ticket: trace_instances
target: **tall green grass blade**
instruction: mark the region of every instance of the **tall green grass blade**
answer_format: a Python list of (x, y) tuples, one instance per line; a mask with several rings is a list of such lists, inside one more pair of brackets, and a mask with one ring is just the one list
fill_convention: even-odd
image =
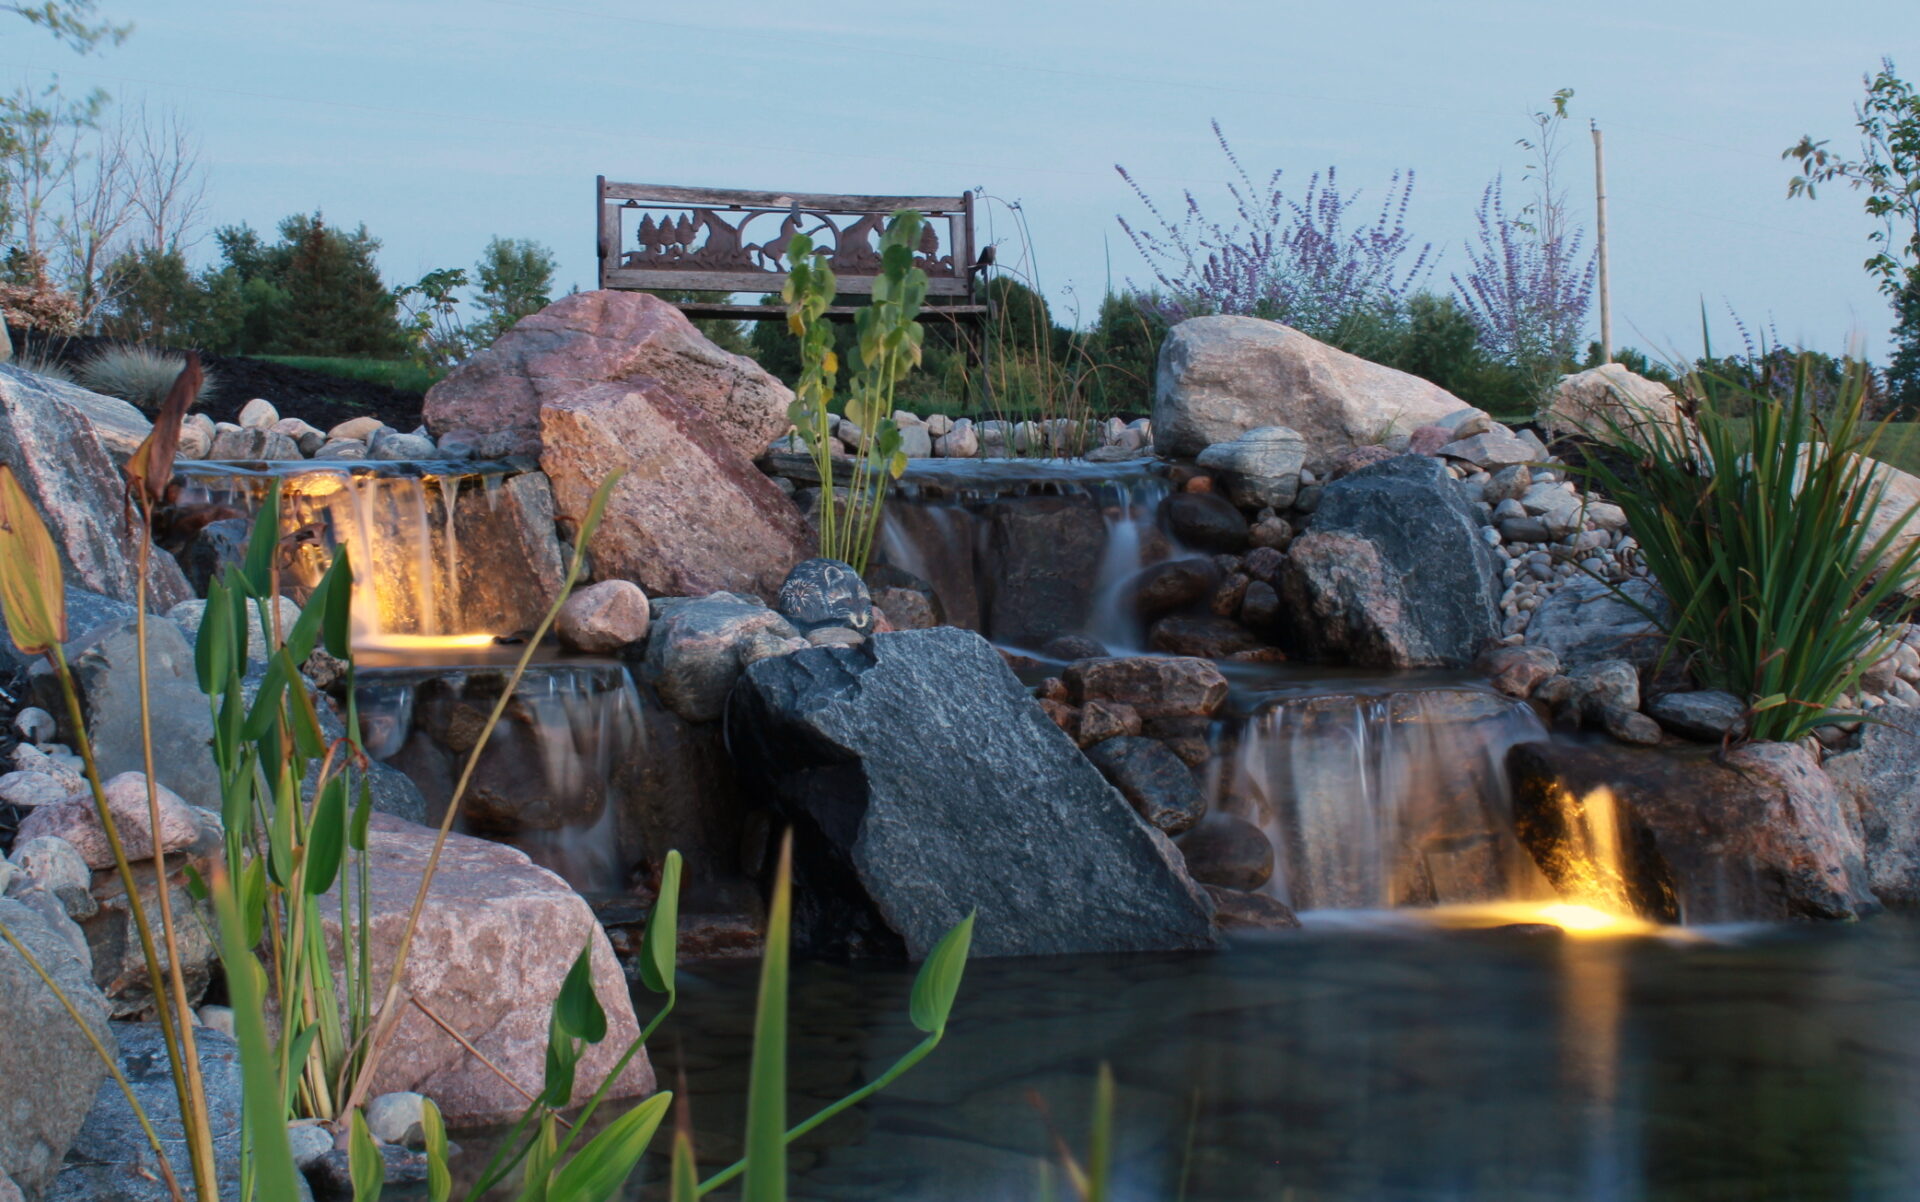
[(585, 1146), (555, 1175), (549, 1193), (554, 1202), (606, 1202), (618, 1192), (651, 1142), (674, 1097), (670, 1092), (662, 1091), (650, 1097), (612, 1123)]
[(786, 1202), (786, 1094), (787, 1010), (789, 975), (792, 840), (790, 832), (783, 840), (769, 908), (749, 1079), (744, 1178), (742, 1202)]

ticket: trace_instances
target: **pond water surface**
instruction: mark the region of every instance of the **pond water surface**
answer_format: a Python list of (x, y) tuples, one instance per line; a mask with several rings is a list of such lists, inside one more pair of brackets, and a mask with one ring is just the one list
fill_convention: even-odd
[[(970, 967), (946, 1044), (878, 1099), (816, 1132), (794, 1155), (794, 1199), (911, 1202), (1035, 1199), (1049, 1137), (1035, 1095), (1070, 1142), (1083, 1150), (1094, 1076), (1106, 1062), (1117, 1077), (1117, 1197), (1132, 1200), (1368, 1200), (1907, 1199), (1920, 1197), (1920, 922), (1888, 917), (1856, 926), (1707, 931), (1684, 939), (1583, 937), (1508, 930), (1444, 932), (1380, 916), (1309, 916), (1308, 930), (1242, 939), (1225, 954), (980, 962)], [(916, 1038), (905, 1017), (911, 969), (813, 964), (795, 969), (791, 1116), (794, 1121), (883, 1068)], [(655, 1064), (669, 1088), (684, 1068), (704, 1158), (720, 1162), (738, 1149), (757, 965), (748, 962), (686, 967), (680, 1009), (655, 1040)]]

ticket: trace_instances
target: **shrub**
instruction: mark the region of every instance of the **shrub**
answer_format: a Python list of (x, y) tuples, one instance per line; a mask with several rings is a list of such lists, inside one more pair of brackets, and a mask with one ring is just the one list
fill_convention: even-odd
[[(185, 366), (184, 358), (139, 346), (107, 348), (80, 364), (77, 373), (79, 382), (93, 391), (125, 400), (148, 412), (157, 412)], [(195, 396), (196, 403), (204, 400), (214, 387), (214, 375), (203, 371), (201, 384)]]
[(1815, 366), (1803, 358), (1785, 395), (1706, 375), (1690, 378), (1688, 389), (1700, 398), (1697, 421), (1680, 430), (1657, 422), (1591, 431), (1611, 453), (1591, 456), (1583, 470), (1625, 510), (1647, 566), (1669, 599), (1670, 609), (1656, 612), (1621, 594), (1671, 635), (1667, 654), (1683, 653), (1700, 684), (1741, 695), (1749, 705), (1749, 738), (1794, 741), (1824, 723), (1858, 716), (1836, 710), (1837, 701), (1892, 644), (1887, 622), (1901, 620), (1913, 607), (1899, 594), (1915, 580), (1920, 543), (1891, 553), (1911, 510), (1873, 534), (1870, 523), (1886, 485), (1873, 458), (1874, 436), (1862, 419), (1866, 372), (1852, 366), (1824, 418), (1813, 406)]
[(208, 296), (200, 281), (195, 278), (181, 250), (145, 248), (120, 254), (106, 269), (103, 290), (110, 299), (101, 317), (101, 332), (111, 338), (166, 344), (192, 341), (207, 320)]

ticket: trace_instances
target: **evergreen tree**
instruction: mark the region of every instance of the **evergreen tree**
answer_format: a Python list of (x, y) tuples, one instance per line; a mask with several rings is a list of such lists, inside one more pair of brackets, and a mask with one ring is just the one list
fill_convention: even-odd
[(351, 233), (327, 225), (320, 213), (287, 217), (279, 227), (286, 260), (277, 282), (286, 294), (285, 318), (275, 342), (288, 354), (375, 356), (395, 354), (405, 348), (393, 297), (382, 281), (373, 257), (381, 245), (363, 225)]

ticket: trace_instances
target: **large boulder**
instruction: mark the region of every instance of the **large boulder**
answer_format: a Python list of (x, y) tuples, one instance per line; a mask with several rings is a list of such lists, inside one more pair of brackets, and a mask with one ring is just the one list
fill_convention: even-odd
[(719, 590), (750, 592), (771, 598), (794, 565), (810, 555), (816, 536), (797, 507), (751, 460), (766, 443), (764, 435), (752, 450), (741, 450), (710, 413), (651, 379), (574, 388), (546, 400), (539, 409), (542, 465), (552, 483), (556, 514), (566, 526), (577, 529), (598, 486), (616, 471), (625, 471), (589, 548), (597, 577), (632, 579), (652, 596), (700, 595)]
[(1859, 747), (1828, 757), (1822, 766), (1854, 809), (1863, 839), (1868, 874), (1873, 892), (1884, 905), (1920, 906), (1920, 709), (1889, 705), (1874, 712), (1877, 721), (1861, 725)]
[(1599, 743), (1534, 742), (1517, 745), (1508, 754), (1518, 833), (1548, 878), (1568, 899), (1661, 921), (1694, 923), (1798, 919), (1851, 919), (1879, 908), (1870, 888), (1865, 848), (1852, 803), (1799, 744), (1750, 743), (1719, 759), (1706, 747), (1641, 748)]
[[(0, 462), (10, 467), (51, 532), (66, 574), (66, 583), (128, 602), (136, 595), (135, 554), (125, 503), (125, 481), (84, 408), (76, 405), (73, 394), (85, 391), (0, 363)], [(153, 608), (163, 610), (193, 595), (173, 556), (155, 549), (149, 590)]]
[(1623, 437), (1643, 445), (1652, 445), (1663, 430), (1668, 440), (1683, 440), (1687, 428), (1677, 399), (1667, 386), (1640, 376), (1616, 363), (1610, 363), (1562, 377), (1541, 414), (1541, 421), (1551, 436), (1578, 435), (1610, 441)]
[[(46, 1202), (168, 1202), (170, 1196), (157, 1170), (154, 1151), (118, 1084), (108, 1080), (98, 1087), (96, 1101)], [(180, 1119), (178, 1101), (159, 1024), (150, 1022), (115, 1024), (119, 1042), (119, 1067), (151, 1123), (182, 1188), (192, 1193), (190, 1155)], [(219, 1195), (223, 1198), (239, 1198), (242, 1131), (242, 1083), (238, 1046), (230, 1036), (205, 1026), (193, 1031), (205, 1086)]]
[(1153, 415), (1155, 447), (1163, 456), (1194, 456), (1213, 444), (1230, 442), (1256, 428), (1282, 426), (1297, 432), (1309, 447), (1306, 466), (1320, 473), (1339, 451), (1408, 434), (1469, 406), (1444, 390), (1420, 378), (1348, 354), (1279, 323), (1249, 317), (1207, 316), (1182, 321), (1170, 331), (1159, 354)]
[(483, 456), (541, 452), (545, 434), (541, 408), (597, 384), (622, 383), (658, 388), (698, 414), (720, 442), (751, 458), (787, 427), (791, 391), (750, 359), (723, 351), (704, 337), (674, 305), (648, 294), (602, 290), (572, 294), (521, 320), (490, 347), (471, 357), (427, 392), (424, 417), (435, 437), (457, 435)]
[(741, 673), (757, 659), (790, 652), (805, 642), (784, 616), (750, 596), (719, 593), (700, 598), (670, 598), (655, 602), (656, 618), (647, 644), (644, 673), (668, 708), (691, 722), (710, 722), (722, 716), (728, 694)]
[(819, 647), (749, 667), (729, 703), (728, 739), (742, 767), (795, 826), (796, 942), (808, 953), (923, 957), (950, 926), (977, 912), (973, 951), (981, 957), (1199, 948), (1213, 945), (1209, 902), (1186, 873), (1174, 845), (1137, 815), (1027, 693), (990, 643), (968, 631), (942, 628), (876, 635), (862, 648)]
[[(54, 994), (14, 948), (0, 941), (0, 1084), (0, 1175), (11, 1177), (29, 1196), (39, 1197), (51, 1182), (92, 1107), (106, 1072), (90, 1043)], [(90, 968), (70, 923), (57, 903), (49, 909), (0, 898), (0, 924), (27, 949), (74, 1006), (93, 1035), (111, 1049), (115, 1045), (106, 1000), (92, 981)]]
[[(463, 490), (454, 501), (453, 530), (459, 551), (449, 556), (453, 587), (458, 600), (458, 630), (508, 634), (535, 630), (556, 598), (565, 575), (564, 552), (556, 535), (554, 492), (543, 472), (521, 472)], [(382, 596), (399, 590), (383, 587)]]
[(1502, 593), (1501, 560), (1482, 537), (1480, 521), (1437, 459), (1409, 454), (1354, 472), (1327, 486), (1307, 533), (1294, 540), (1280, 577), (1280, 594), (1293, 613), (1293, 637), (1309, 655), (1377, 667), (1467, 666), (1499, 632), (1499, 600)]
[[(608, 1037), (588, 1051), (580, 1063), (574, 1097), (576, 1105), (592, 1093), (639, 1032), (624, 977), (588, 903), (556, 876), (511, 847), (456, 834), (448, 837), (403, 974), (401, 998), (413, 997), (467, 1039), (511, 1080), (528, 1084), (542, 1080), (550, 1008), (573, 961), (590, 943), (595, 992), (608, 1017)], [(372, 1084), (372, 1095), (409, 1089), (435, 1099), (450, 1126), (501, 1122), (519, 1114), (526, 1100), (411, 1004), (393, 1029)], [(434, 842), (435, 831), (383, 815), (374, 815), (369, 834), (371, 961), (390, 966)], [(653, 1071), (643, 1051), (630, 1065), (609, 1096), (636, 1096), (653, 1090)], [(329, 895), (320, 906), (329, 945), (339, 953), (339, 899)]]

